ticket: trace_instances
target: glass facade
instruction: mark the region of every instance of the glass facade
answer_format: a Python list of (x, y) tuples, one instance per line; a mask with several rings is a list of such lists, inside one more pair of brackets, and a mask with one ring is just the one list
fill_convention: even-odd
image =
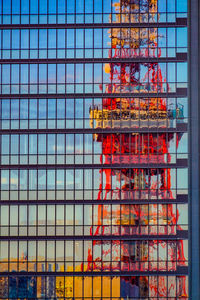
[(188, 81), (187, 0), (0, 0), (0, 147), (1, 164), (0, 177), (1, 181), (0, 206), (0, 299), (103, 299), (136, 299), (189, 299), (188, 284), (188, 156)]

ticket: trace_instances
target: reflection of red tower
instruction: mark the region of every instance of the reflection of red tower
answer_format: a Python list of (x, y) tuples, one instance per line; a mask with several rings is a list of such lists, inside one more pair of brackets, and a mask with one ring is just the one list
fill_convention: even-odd
[[(178, 266), (185, 265), (183, 240), (159, 239), (164, 236), (177, 236), (176, 226), (179, 215), (173, 204), (159, 204), (157, 200), (151, 205), (148, 199), (172, 200), (171, 182), (172, 178), (171, 171), (168, 165), (171, 160), (169, 149), (171, 141), (175, 138), (174, 133), (167, 131), (174, 114), (168, 107), (165, 99), (155, 97), (147, 98), (142, 98), (126, 96), (126, 94), (137, 93), (141, 97), (141, 93), (163, 93), (167, 90), (166, 80), (162, 77), (162, 73), (158, 63), (134, 62), (126, 62), (126, 59), (134, 58), (154, 58), (157, 45), (155, 38), (157, 29), (145, 30), (123, 28), (125, 29), (113, 29), (111, 36), (111, 44), (114, 51), (110, 51), (109, 56), (117, 61), (105, 65), (104, 70), (110, 77), (110, 82), (106, 87), (105, 93), (112, 95), (102, 100), (102, 108), (93, 107), (90, 112), (91, 120), (96, 122), (96, 128), (112, 128), (114, 133), (95, 134), (95, 140), (102, 143), (102, 153), (101, 162), (105, 167), (100, 173), (105, 176), (105, 181), (100, 184), (99, 189), (98, 200), (106, 200), (110, 199), (130, 201), (130, 203), (122, 204), (111, 212), (106, 204), (98, 205), (98, 227), (91, 234), (98, 236), (114, 235), (119, 236), (134, 236), (135, 240), (131, 241), (113, 241), (111, 250), (120, 258), (113, 270), (130, 271), (176, 271)], [(151, 280), (148, 285), (153, 297), (166, 297), (166, 283), (161, 275), (159, 281), (160, 287)], [(179, 290), (179, 296), (186, 297), (185, 276), (178, 278)], [(141, 1), (121, 1), (119, 5), (124, 11), (129, 6), (134, 6), (135, 10)], [(109, 253), (105, 251), (92, 265), (88, 262), (88, 269), (98, 269), (98, 262)], [(137, 240), (137, 236), (141, 238), (149, 235), (158, 236), (154, 239), (145, 241)], [(106, 220), (111, 218), (115, 220), (112, 229), (106, 226)], [(93, 248), (101, 246), (107, 243), (103, 241), (94, 241)], [(111, 270), (111, 266), (102, 263), (101, 268), (105, 270)], [(147, 200), (145, 204), (137, 204), (141, 200)], [(177, 135), (177, 146), (182, 135)], [(169, 256), (164, 259), (158, 256), (165, 256), (165, 252)], [(155, 133), (155, 128), (164, 129)], [(147, 48), (139, 51), (141, 45)], [(113, 97), (113, 94), (120, 94), (119, 97)], [(151, 1), (155, 7), (157, 1)], [(91, 251), (88, 257), (92, 260)], [(112, 169), (112, 165), (120, 167)], [(158, 59), (161, 52), (158, 50)], [(129, 36), (125, 31), (130, 31)]]

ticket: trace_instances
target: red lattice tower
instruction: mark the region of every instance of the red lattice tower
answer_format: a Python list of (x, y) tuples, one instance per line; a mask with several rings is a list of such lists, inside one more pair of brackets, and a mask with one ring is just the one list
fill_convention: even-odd
[[(129, 133), (95, 134), (94, 139), (102, 144), (102, 151), (101, 162), (105, 165), (119, 164), (119, 170), (114, 170), (108, 167), (99, 172), (101, 178), (105, 175), (105, 185), (101, 182), (99, 188), (98, 200), (107, 200), (115, 196), (115, 199), (125, 199), (130, 200), (139, 199), (147, 199), (149, 195), (163, 199), (173, 199), (171, 188), (171, 175), (170, 170), (167, 166), (171, 160), (169, 149), (170, 142), (174, 137), (174, 133), (166, 133), (166, 130), (156, 135), (150, 128), (160, 127), (164, 129), (168, 127), (173, 114), (168, 108), (165, 99), (152, 97), (150, 98), (126, 97), (126, 94), (147, 93), (164, 93), (167, 86), (166, 80), (163, 76), (158, 62), (144, 62), (150, 58), (161, 57), (161, 52), (159, 48), (157, 52), (157, 29), (117, 28), (109, 31), (111, 39), (111, 49), (109, 53), (112, 63), (105, 64), (104, 71), (110, 76), (110, 83), (106, 85), (107, 98), (102, 99), (102, 108), (94, 107), (90, 110), (91, 124), (97, 128), (142, 128), (149, 127), (149, 133)], [(136, 204), (130, 205), (121, 204), (119, 209), (115, 211), (113, 217), (106, 204), (98, 205), (98, 225), (95, 230), (91, 228), (91, 235), (99, 236), (127, 234), (132, 234), (140, 236), (144, 234), (153, 234), (156, 227), (158, 215), (158, 204), (151, 205), (151, 210), (146, 206)], [(173, 203), (160, 206), (159, 216), (164, 224), (163, 231), (155, 231), (158, 238), (150, 243), (136, 241), (135, 253), (141, 257), (142, 252), (142, 263), (131, 260), (130, 248), (125, 242), (121, 241), (121, 270), (126, 271), (160, 271), (167, 270), (167, 263), (155, 267), (149, 261), (154, 254), (154, 248), (160, 247), (167, 248), (167, 243), (158, 239), (160, 235), (176, 234), (175, 228), (180, 214), (173, 209)], [(183, 241), (179, 239), (176, 243), (168, 241), (169, 252), (170, 270), (176, 271), (176, 251), (178, 254), (177, 261), (184, 265), (185, 260), (183, 248)], [(119, 17), (118, 13), (122, 12), (126, 16), (132, 11), (137, 11), (139, 3), (146, 5), (148, 1), (140, 1), (128, 0), (115, 4), (117, 13), (117, 21)], [(93, 259), (91, 250), (88, 252), (88, 270), (111, 270), (110, 266), (102, 262), (100, 257)], [(165, 296), (167, 288), (161, 275), (159, 288), (154, 285), (153, 280), (148, 284), (153, 296)], [(116, 241), (111, 249), (119, 260), (114, 269), (119, 271), (120, 265), (120, 242)], [(182, 297), (187, 296), (184, 276), (179, 279), (179, 292)], [(114, 175), (120, 183), (123, 177), (124, 183), (117, 192), (112, 190), (112, 179)], [(109, 226), (103, 225), (111, 218), (119, 219), (114, 231), (110, 232)], [(149, 1), (148, 13), (152, 14), (157, 11), (157, 0)], [(122, 165), (146, 164), (147, 168), (122, 168)], [(151, 164), (167, 165), (157, 169), (151, 169), (147, 166)], [(102, 241), (93, 241), (93, 247), (102, 245)], [(130, 224), (123, 232), (120, 223)], [(160, 184), (153, 179), (155, 175), (160, 178)], [(130, 217), (130, 213), (133, 217), (133, 224), (127, 221)], [(142, 62), (133, 62), (133, 58), (139, 58)], [(116, 97), (119, 92), (123, 93), (123, 98)], [(103, 252), (103, 256), (110, 254), (109, 250)], [(176, 147), (182, 135), (178, 135)], [(139, 229), (139, 224), (144, 230)], [(103, 190), (105, 190), (105, 194), (103, 198)], [(126, 265), (126, 261), (132, 262)]]

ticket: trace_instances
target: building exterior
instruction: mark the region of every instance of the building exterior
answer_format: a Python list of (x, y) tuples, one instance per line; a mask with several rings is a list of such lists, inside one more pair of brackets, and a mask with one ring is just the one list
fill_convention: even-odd
[[(199, 299), (199, 259), (199, 166), (198, 159), (193, 163), (199, 152), (198, 131), (198, 0), (188, 4), (186, 0), (5, 0), (0, 1), (1, 22), (0, 26), (1, 40), (1, 97), (0, 101), (1, 121), (1, 139), (0, 274), (0, 299), (6, 299), (161, 299)], [(188, 32), (196, 32), (195, 37), (190, 34), (188, 44)]]

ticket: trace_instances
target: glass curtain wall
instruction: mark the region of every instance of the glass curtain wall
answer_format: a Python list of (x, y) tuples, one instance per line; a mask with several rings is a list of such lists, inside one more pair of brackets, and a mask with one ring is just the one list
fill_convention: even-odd
[(0, 299), (73, 299), (79, 300), (140, 299), (188, 299), (188, 145), (187, 0), (0, 0), (0, 146), (1, 161), (0, 228)]

